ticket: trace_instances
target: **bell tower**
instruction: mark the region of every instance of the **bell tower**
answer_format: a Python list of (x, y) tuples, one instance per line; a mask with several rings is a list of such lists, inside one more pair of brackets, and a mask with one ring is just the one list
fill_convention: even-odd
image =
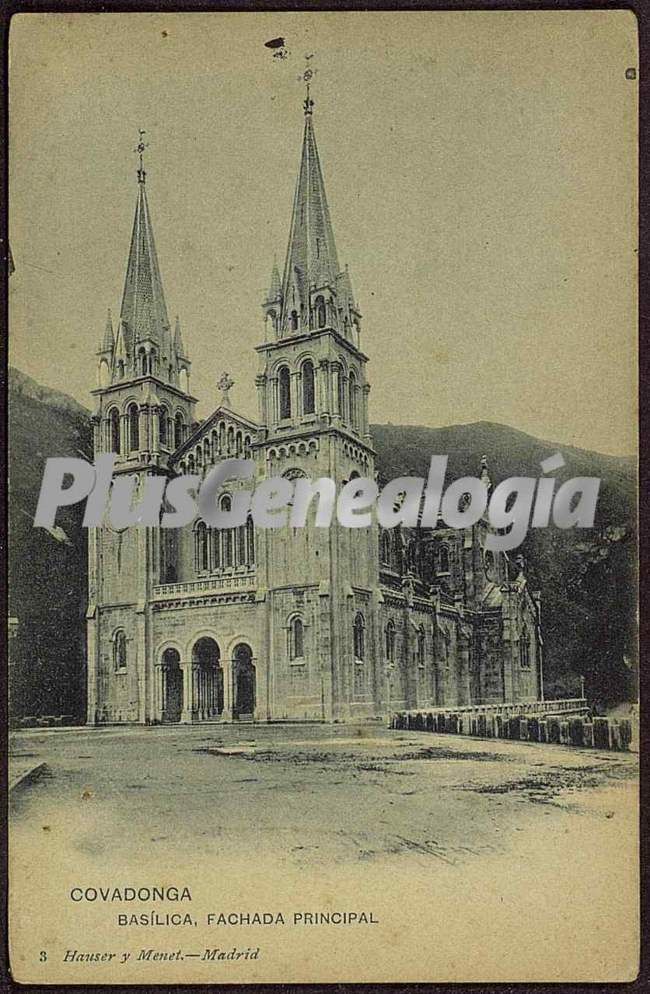
[[(127, 474), (136, 478), (133, 500), (137, 500), (147, 476), (167, 474), (170, 457), (192, 429), (196, 399), (189, 392), (190, 363), (177, 317), (173, 334), (168, 317), (146, 193), (146, 174), (143, 162), (144, 145), (142, 131), (138, 145), (137, 198), (121, 306), (116, 328), (109, 313), (98, 351), (98, 387), (92, 391), (96, 403), (93, 420), (95, 454), (115, 452), (115, 475)], [(150, 591), (166, 567), (160, 529), (142, 527), (114, 530), (107, 521), (102, 527), (89, 529), (88, 681), (88, 722), (150, 721), (153, 711), (149, 607)]]
[[(313, 103), (307, 78), (303, 138), (283, 276), (274, 264), (269, 289), (262, 306), (265, 320), (265, 341), (257, 347), (259, 366), (257, 379), (260, 429), (256, 446), (261, 474), (268, 476), (331, 478), (340, 486), (355, 476), (374, 478), (374, 455), (368, 425), (367, 357), (361, 349), (361, 314), (354, 295), (348, 269), (339, 263), (313, 122)], [(377, 530), (341, 528), (335, 520), (330, 528), (268, 529), (260, 535), (259, 579), (268, 592), (274, 629), (288, 632), (286, 645), (275, 646), (272, 686), (283, 688), (271, 710), (277, 715), (277, 700), (291, 701), (287, 717), (317, 717), (327, 719), (371, 713), (376, 695), (375, 652), (376, 591), (378, 586)], [(291, 618), (299, 618), (304, 629), (302, 665), (292, 660)], [(363, 671), (358, 675), (354, 641), (355, 616), (360, 615), (365, 626)]]

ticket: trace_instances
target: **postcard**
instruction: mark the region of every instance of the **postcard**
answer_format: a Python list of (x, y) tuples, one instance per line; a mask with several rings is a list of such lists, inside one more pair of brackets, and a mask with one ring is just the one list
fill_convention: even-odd
[(626, 10), (22, 13), (10, 27), (9, 244), (9, 940), (12, 977), (28, 984), (231, 984), (319, 982), (617, 982), (635, 979), (639, 957), (637, 548), (637, 24)]

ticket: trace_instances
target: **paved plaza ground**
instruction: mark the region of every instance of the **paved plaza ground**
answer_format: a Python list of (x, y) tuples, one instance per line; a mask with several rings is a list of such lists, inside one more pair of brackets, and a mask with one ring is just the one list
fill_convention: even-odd
[[(47, 764), (39, 779), (20, 785), (11, 796), (11, 846), (15, 883), (38, 894), (38, 868), (55, 866), (82, 885), (123, 882), (146, 866), (171, 879), (185, 859), (198, 871), (229, 882), (220, 903), (239, 904), (233, 867), (270, 904), (264, 881), (306, 879), (308, 874), (328, 874), (340, 893), (346, 880), (371, 881), (415, 895), (422, 886), (443, 914), (478, 891), (486, 896), (482, 928), (490, 928), (489, 904), (510, 908), (506, 928), (557, 935), (553, 914), (584, 922), (596, 949), (630, 907), (635, 870), (637, 756), (535, 744), (389, 730), (377, 725), (216, 725), (21, 731), (11, 737), (12, 764)], [(517, 920), (521, 910), (534, 917), (526, 924)], [(594, 914), (602, 932), (593, 937)]]

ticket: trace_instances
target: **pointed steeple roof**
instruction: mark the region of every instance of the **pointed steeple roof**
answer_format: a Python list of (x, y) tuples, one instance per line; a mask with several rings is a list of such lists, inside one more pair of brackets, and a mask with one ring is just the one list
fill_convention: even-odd
[(169, 324), (145, 188), (145, 172), (141, 169), (138, 173), (138, 192), (120, 319), (125, 330), (126, 346), (129, 353), (133, 354), (135, 343), (148, 338), (155, 341), (164, 355), (169, 355)]
[(100, 351), (105, 352), (113, 352), (115, 341), (112, 323), (111, 311), (108, 308), (107, 319), (104, 334), (100, 348)]
[(274, 260), (271, 277), (270, 286), (267, 295), (267, 302), (273, 302), (279, 300), (281, 296), (282, 288), (281, 280), (276, 260)]
[(295, 192), (289, 241), (282, 286), (285, 312), (290, 312), (298, 304), (304, 309), (308, 308), (310, 287), (330, 285), (334, 287), (340, 270), (313, 125), (312, 102), (308, 97), (305, 103), (305, 121), (299, 173)]
[(177, 315), (175, 320), (174, 341), (174, 350), (177, 356), (186, 357), (185, 349), (182, 337), (180, 319)]

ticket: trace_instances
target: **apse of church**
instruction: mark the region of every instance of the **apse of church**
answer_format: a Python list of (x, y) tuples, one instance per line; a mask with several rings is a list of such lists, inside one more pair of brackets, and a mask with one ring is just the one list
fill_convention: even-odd
[[(89, 536), (88, 670), (88, 722), (331, 721), (384, 717), (393, 708), (536, 699), (541, 691), (540, 601), (526, 581), (525, 564), (485, 550), (486, 521), (466, 530), (346, 529), (334, 521), (329, 529), (316, 527), (311, 516), (303, 528), (254, 529), (251, 519), (236, 529), (215, 529), (200, 520), (182, 529), (91, 529)], [(304, 129), (284, 273), (274, 265), (262, 308), (263, 330), (257, 352), (258, 421), (254, 422), (234, 411), (230, 397), (233, 381), (227, 373), (220, 378), (221, 403), (209, 417), (197, 422), (190, 386), (191, 365), (179, 318), (169, 321), (152, 228), (141, 145), (135, 215), (119, 318), (114, 327), (110, 314), (98, 350), (98, 378), (93, 419), (95, 452), (116, 452), (116, 473), (132, 475), (141, 489), (149, 478), (189, 473), (202, 476), (227, 456), (254, 459), (258, 479), (277, 475), (292, 481), (328, 477), (340, 484), (356, 476), (373, 477), (377, 468), (368, 419), (369, 386), (361, 313), (350, 270), (339, 261), (314, 128), (314, 106), (308, 92), (304, 107)], [(226, 510), (242, 482), (226, 486), (219, 499)]]

